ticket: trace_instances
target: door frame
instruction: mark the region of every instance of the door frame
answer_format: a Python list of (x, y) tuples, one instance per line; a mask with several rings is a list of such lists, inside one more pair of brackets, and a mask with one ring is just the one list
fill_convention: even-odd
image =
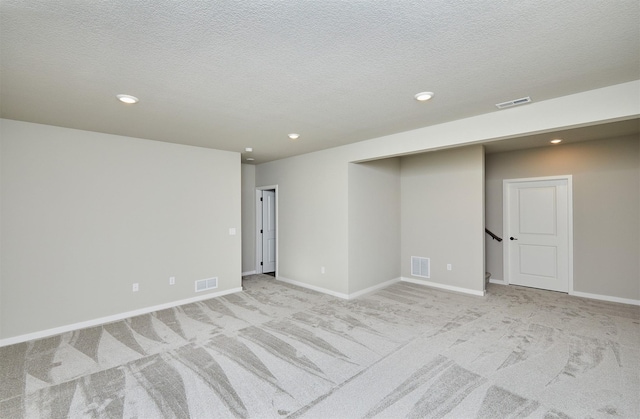
[[(503, 226), (504, 238), (506, 241), (509, 230), (510, 211), (509, 213), (509, 186), (514, 183), (537, 182), (555, 180), (567, 180), (567, 213), (568, 257), (568, 294), (573, 294), (573, 278), (574, 274), (573, 263), (573, 196), (572, 175), (557, 175), (555, 176), (535, 177), (529, 178), (503, 179)], [(503, 273), (505, 285), (511, 283), (509, 266), (510, 256), (510, 247), (506, 242), (503, 246)]]
[(271, 185), (266, 186), (256, 187), (255, 194), (255, 206), (256, 210), (255, 213), (256, 219), (255, 238), (256, 236), (255, 245), (255, 253), (256, 257), (255, 261), (256, 265), (256, 273), (260, 275), (263, 271), (263, 267), (260, 263), (262, 260), (262, 236), (260, 232), (262, 225), (262, 205), (260, 200), (263, 190), (275, 190), (275, 198), (276, 236), (276, 257), (275, 276), (278, 277), (280, 256), (279, 247), (279, 220), (278, 213), (279, 209), (278, 198), (278, 185)]

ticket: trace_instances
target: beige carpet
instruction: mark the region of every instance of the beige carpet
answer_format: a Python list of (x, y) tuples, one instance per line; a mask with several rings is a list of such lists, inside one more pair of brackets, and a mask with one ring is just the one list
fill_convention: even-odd
[(0, 417), (5, 418), (103, 417), (108, 418), (219, 418), (236, 417), (265, 418), (402, 418), (406, 417), (495, 418), (527, 417), (536, 418), (640, 418), (640, 307), (570, 297), (563, 294), (509, 286), (489, 285), (487, 298), (474, 297), (439, 291), (403, 282), (349, 302), (280, 282), (266, 276), (252, 276), (244, 279), (245, 292), (154, 313), (54, 337), (0, 348)]

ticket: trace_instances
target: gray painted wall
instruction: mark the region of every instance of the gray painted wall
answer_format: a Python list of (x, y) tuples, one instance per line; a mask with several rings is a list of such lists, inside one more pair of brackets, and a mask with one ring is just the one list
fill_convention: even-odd
[[(629, 299), (640, 299), (640, 268), (638, 263), (640, 252), (640, 160), (639, 155), (640, 139), (636, 137), (593, 141), (486, 155), (486, 226), (502, 237), (502, 180), (507, 179), (572, 174), (573, 180), (574, 236), (574, 291)], [(495, 279), (503, 279), (502, 244), (492, 240), (487, 235), (486, 244), (487, 269)]]
[[(336, 149), (261, 165), (257, 169), (258, 185), (279, 184), (280, 276), (344, 294), (354, 293), (400, 276), (410, 277), (409, 256), (426, 256), (432, 258), (432, 281), (446, 285), (480, 292), (484, 290), (484, 201), (484, 153), (481, 145), (354, 164), (342, 164), (335, 157)], [(340, 205), (339, 198), (347, 197), (347, 206)], [(346, 225), (340, 223), (344, 213), (348, 215)], [(447, 272), (446, 263), (451, 263), (455, 269)], [(326, 274), (320, 272), (320, 266), (326, 266)], [(341, 263), (331, 264), (331, 259)]]
[[(416, 277), (411, 277), (410, 256), (428, 257), (431, 261), (431, 277), (428, 281), (480, 292), (484, 291), (484, 259), (483, 255), (484, 237), (484, 152), (482, 146), (478, 145), (405, 157), (401, 158), (401, 211), (402, 237), (401, 268), (402, 276), (419, 280), (423, 279)], [(447, 271), (447, 264), (452, 264), (452, 271)]]
[[(344, 294), (348, 293), (348, 224), (347, 220), (348, 208), (348, 166), (340, 156), (338, 148), (323, 151), (258, 165), (256, 169), (256, 187), (278, 185), (278, 276)], [(325, 273), (321, 273), (321, 266), (325, 266)]]
[[(241, 237), (229, 235), (229, 228), (240, 229), (240, 154), (7, 120), (2, 120), (0, 141), (1, 159), (1, 278), (2, 291), (0, 337), (7, 338), (182, 300), (203, 295), (194, 291), (194, 280), (219, 277), (217, 292), (241, 287)], [(132, 293), (133, 282), (139, 283), (140, 292)], [(169, 276), (176, 276), (176, 285), (169, 286)]]
[(242, 273), (254, 272), (256, 268), (256, 218), (255, 185), (255, 165), (241, 164), (242, 198), (241, 197), (242, 212)]
[(349, 266), (348, 276), (349, 292), (353, 293), (400, 277), (400, 158), (394, 158), (359, 164), (349, 164), (349, 252), (348, 256)]
[[(585, 125), (638, 116), (640, 105), (637, 93), (640, 82), (632, 82), (504, 110), (360, 142), (344, 146), (258, 165), (256, 169), (256, 186), (279, 185), (279, 276), (342, 294), (356, 292), (349, 285), (349, 217), (349, 177), (348, 168), (350, 163), (374, 160), (479, 143), (497, 139), (512, 138), (531, 133), (549, 132), (566, 127)], [(461, 254), (460, 258), (470, 258), (474, 264), (484, 260), (482, 227), (475, 226), (472, 233), (479, 232), (481, 245), (474, 247), (473, 254)], [(480, 288), (477, 279), (471, 279), (476, 290)], [(326, 266), (326, 274), (320, 274), (320, 266)], [(483, 184), (477, 186), (478, 193), (482, 195)], [(464, 280), (451, 279), (460, 284)], [(477, 213), (482, 216), (482, 206)]]
[[(174, 301), (193, 296), (193, 278), (214, 275), (220, 276), (220, 290), (239, 287), (242, 266), (240, 236), (228, 236), (228, 229), (240, 226), (241, 202), (240, 154), (1, 120), (0, 229), (0, 277), (1, 305), (0, 338)], [(486, 114), (365, 141), (341, 147), (261, 165), (256, 168), (256, 186), (280, 184), (279, 201), (281, 243), (279, 256), (281, 275), (343, 293), (348, 293), (348, 163), (391, 157), (523, 135), (638, 116), (640, 112), (639, 80)], [(9, 155), (6, 146), (18, 142), (25, 140), (24, 147), (35, 150), (35, 159), (14, 160), (13, 149)], [(175, 288), (166, 289), (168, 271), (179, 278)], [(141, 283), (141, 291), (133, 295), (130, 290), (134, 279)], [(40, 205), (27, 205), (19, 199), (36, 200)], [(325, 275), (319, 274), (319, 265), (328, 267)], [(26, 314), (24, 323), (17, 324), (21, 314)], [(76, 252), (80, 256), (63, 265)], [(39, 314), (56, 312), (50, 317)], [(123, 226), (135, 226), (124, 232)], [(96, 246), (78, 246), (86, 242)], [(12, 332), (5, 327), (10, 321)]]

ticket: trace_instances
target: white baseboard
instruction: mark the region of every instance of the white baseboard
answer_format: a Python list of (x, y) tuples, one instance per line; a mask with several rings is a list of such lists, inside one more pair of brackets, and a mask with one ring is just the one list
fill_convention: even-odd
[(281, 281), (322, 293), (330, 295), (336, 297), (344, 299), (353, 299), (386, 287), (400, 281), (400, 278), (395, 278), (362, 290), (349, 294), (339, 293), (325, 288), (319, 287), (301, 282), (282, 277), (277, 277), (276, 279)]
[(400, 282), (401, 278), (397, 277), (399, 278), (392, 279), (365, 289), (352, 293), (348, 295), (348, 299), (353, 299), (369, 293), (373, 292), (391, 285), (395, 283)]
[(481, 291), (475, 290), (438, 283), (429, 281), (421, 280), (410, 278), (402, 277), (400, 281), (407, 282), (422, 285), (434, 288), (446, 290), (456, 292), (478, 296), (485, 296), (485, 290)]
[(109, 323), (141, 315), (182, 305), (243, 291), (241, 287), (213, 293), (210, 293), (190, 298), (153, 306), (113, 315), (67, 325), (45, 330), (3, 339), (0, 339), (0, 347), (6, 346), (31, 340), (40, 339), (68, 332)]
[[(640, 306), (640, 300), (633, 299), (629, 299), (617, 297), (598, 294), (587, 293), (576, 291), (569, 291), (568, 295), (585, 298), (598, 300), (619, 303)], [(490, 283), (494, 284), (505, 285), (510, 285), (505, 282), (507, 281), (491, 278), (490, 279)]]
[(611, 296), (596, 294), (587, 293), (575, 291), (570, 291), (569, 295), (586, 298), (605, 301), (619, 303), (628, 304), (638, 306), (640, 306), (640, 300), (623, 298)]
[(276, 279), (277, 280), (311, 290), (330, 295), (340, 298), (345, 299), (349, 299), (349, 294), (340, 293), (324, 288), (308, 284), (298, 281), (286, 278), (281, 276), (277, 276)]
[(244, 277), (244, 276), (253, 275), (257, 273), (257, 271), (255, 270), (252, 271), (244, 272), (243, 271), (241, 275)]

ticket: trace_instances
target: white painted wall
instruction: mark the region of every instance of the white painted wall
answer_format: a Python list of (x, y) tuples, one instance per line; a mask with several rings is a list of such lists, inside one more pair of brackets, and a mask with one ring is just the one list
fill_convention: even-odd
[(255, 177), (255, 165), (241, 164), (241, 170), (242, 190), (241, 194), (242, 214), (242, 273), (254, 272), (256, 268), (256, 253), (255, 249), (256, 243), (256, 236), (255, 232), (256, 226)]
[[(484, 239), (484, 151), (481, 145), (419, 154), (401, 158), (401, 213), (402, 235), (401, 268), (402, 277), (420, 281), (426, 281), (479, 293), (484, 292), (484, 257), (483, 253)], [(412, 256), (430, 258), (431, 274), (429, 280), (411, 276), (411, 266), (410, 261)], [(452, 269), (447, 271), (447, 264), (451, 264)]]
[(348, 180), (349, 184), (348, 196), (349, 206), (349, 256), (348, 282), (350, 294), (361, 291), (400, 277), (400, 158), (393, 158), (358, 164), (349, 164)]
[[(235, 153), (1, 119), (0, 133), (1, 167), (1, 281), (2, 290), (0, 338), (9, 338), (186, 299), (203, 294), (194, 292), (194, 280), (213, 277), (219, 277), (218, 292), (241, 287), (241, 236), (228, 234), (230, 228), (240, 229), (240, 155)], [(140, 292), (132, 293), (133, 282), (139, 283)], [(169, 276), (176, 276), (176, 285), (169, 286)]]
[[(578, 292), (636, 300), (640, 300), (640, 269), (638, 265), (640, 250), (640, 161), (639, 157), (640, 139), (636, 137), (627, 137), (552, 146), (486, 155), (486, 224), (493, 232), (502, 237), (503, 208), (502, 203), (502, 180), (506, 179), (573, 174), (574, 242), (574, 290)], [(494, 279), (503, 280), (503, 244), (486, 237), (487, 269)]]

